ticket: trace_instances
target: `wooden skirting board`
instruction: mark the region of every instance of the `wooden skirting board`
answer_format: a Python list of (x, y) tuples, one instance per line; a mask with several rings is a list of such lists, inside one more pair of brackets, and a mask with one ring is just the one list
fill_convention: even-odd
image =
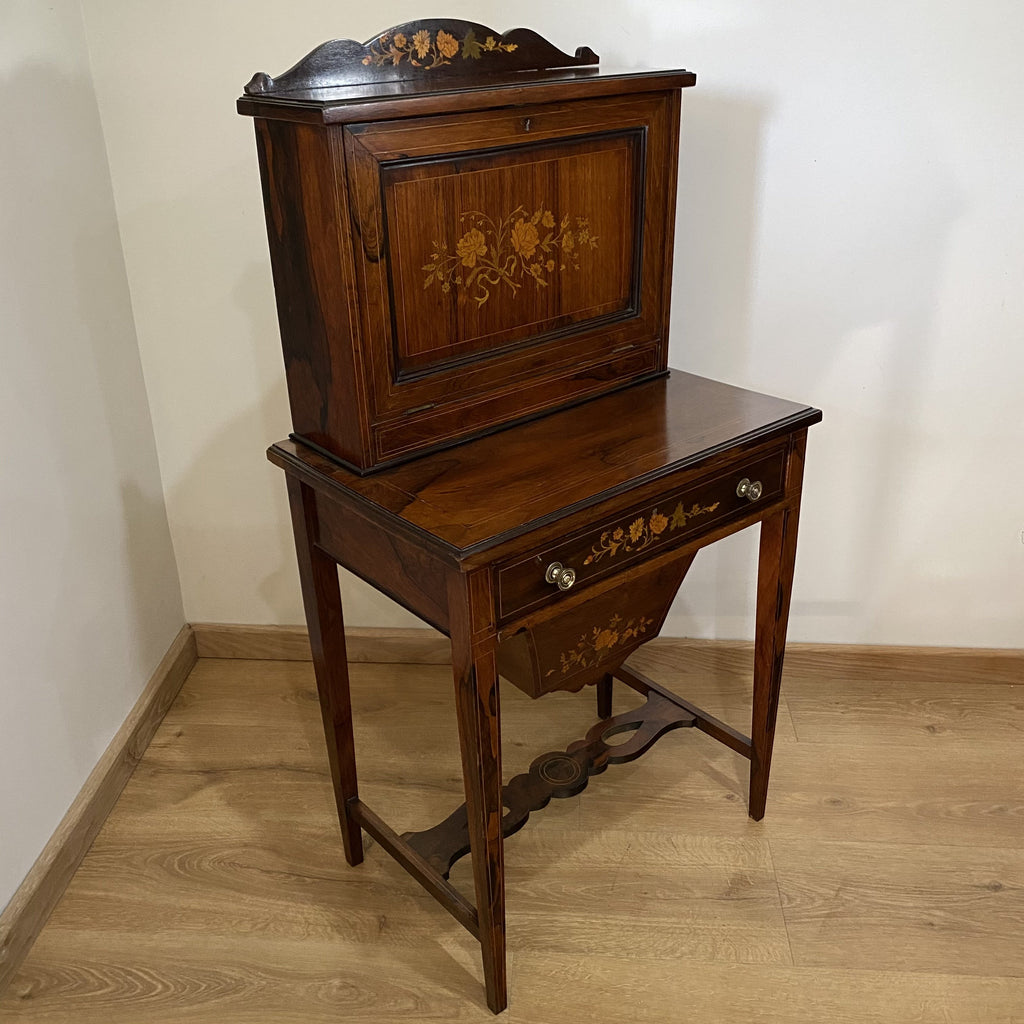
[[(890, 673), (897, 678), (925, 678), (934, 674), (938, 664), (972, 681), (1018, 683), (1024, 680), (1024, 649), (1002, 649), (806, 643), (791, 642), (786, 647), (786, 672), (815, 672), (821, 675), (846, 677)], [(302, 661), (312, 660), (308, 636), (304, 626), (272, 626), (195, 623), (193, 627), (199, 657)], [(444, 664), (451, 660), (448, 639), (435, 630), (420, 628), (349, 628), (345, 631), (350, 662)], [(752, 643), (745, 641), (693, 639), (658, 637), (644, 646), (649, 655), (684, 658), (693, 666), (743, 664), (751, 657)]]
[[(183, 627), (131, 711), (19, 889), (0, 915), (0, 991), (7, 985), (51, 913), (198, 658), (221, 658), (302, 661), (312, 660), (305, 627), (197, 623)], [(1024, 677), (1024, 649), (935, 648), (791, 643), (786, 650), (786, 677), (804, 674), (821, 678), (889, 677), (895, 682), (954, 674), (967, 685), (975, 683), (1020, 683)], [(348, 656), (352, 662), (443, 664), (451, 660), (448, 639), (432, 629), (349, 628), (346, 632)], [(752, 645), (748, 642), (657, 638), (644, 647), (645, 666), (655, 666), (663, 660), (667, 671), (684, 664), (693, 669), (738, 667), (750, 661)]]
[[(312, 657), (307, 631), (304, 626), (259, 626), (206, 623), (193, 623), (199, 657), (267, 660), (310, 661)], [(447, 638), (435, 630), (424, 628), (369, 628), (347, 627), (346, 632), (347, 655), (350, 662), (443, 664), (450, 662), (450, 648)]]
[(28, 952), (102, 826), (197, 659), (195, 636), (190, 626), (185, 625), (176, 637), (140, 696), (24, 880), (0, 916), (0, 991), (4, 988)]

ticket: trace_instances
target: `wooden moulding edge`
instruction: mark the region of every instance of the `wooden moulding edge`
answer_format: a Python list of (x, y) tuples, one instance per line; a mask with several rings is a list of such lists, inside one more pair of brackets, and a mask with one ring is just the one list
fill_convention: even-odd
[(5, 989), (28, 953), (102, 826), (197, 659), (196, 639), (191, 627), (187, 624), (182, 627), (154, 672), (143, 691), (14, 895), (0, 914), (0, 992)]

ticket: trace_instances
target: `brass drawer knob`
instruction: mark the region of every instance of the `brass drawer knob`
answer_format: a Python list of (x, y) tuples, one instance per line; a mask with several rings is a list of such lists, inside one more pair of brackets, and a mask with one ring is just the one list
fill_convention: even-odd
[(570, 589), (576, 581), (576, 573), (574, 569), (565, 567), (559, 562), (553, 562), (547, 568), (545, 574), (545, 580), (549, 583), (557, 585), (558, 589), (564, 591)]
[(761, 496), (763, 492), (763, 487), (761, 481), (751, 481), (747, 478), (743, 478), (737, 486), (736, 493), (738, 497), (745, 497), (751, 502), (757, 501)]

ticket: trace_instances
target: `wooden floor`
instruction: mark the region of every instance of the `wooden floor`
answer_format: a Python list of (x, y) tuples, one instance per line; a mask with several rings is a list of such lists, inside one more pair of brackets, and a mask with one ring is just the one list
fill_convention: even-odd
[[(639, 762), (611, 768), (576, 799), (553, 802), (506, 844), (511, 997), (505, 1021), (552, 1024), (611, 1021), (1024, 1023), (1024, 685), (982, 679), (931, 659), (893, 672), (884, 662), (835, 675), (836, 663), (794, 655), (788, 661), (767, 817), (757, 825), (744, 812), (746, 761), (691, 729), (670, 734)], [(33, 951), (0, 1000), (0, 1021), (86, 1024), (451, 1021), (486, 1021), (477, 944), (371, 841), (361, 868), (344, 865), (309, 663), (202, 659), (198, 664)], [(358, 665), (353, 667), (362, 794), (399, 832), (433, 824), (462, 800), (449, 671), (445, 666)], [(502, 689), (506, 778), (585, 732), (594, 717), (594, 692), (530, 700), (510, 688)], [(747, 718), (748, 682), (741, 656), (702, 649), (679, 669), (657, 651), (636, 656), (635, 665), (742, 728)], [(472, 895), (467, 858), (452, 872), (455, 883)], [(615, 708), (629, 707), (629, 692), (621, 688)]]

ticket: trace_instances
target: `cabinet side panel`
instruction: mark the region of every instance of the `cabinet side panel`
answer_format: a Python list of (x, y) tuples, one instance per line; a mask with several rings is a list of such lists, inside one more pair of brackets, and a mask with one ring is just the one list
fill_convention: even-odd
[(255, 123), (270, 251), (294, 432), (361, 468), (369, 463), (365, 407), (359, 366), (357, 337), (350, 304), (351, 275), (344, 251), (348, 219), (341, 207), (332, 160), (331, 129), (257, 118)]

